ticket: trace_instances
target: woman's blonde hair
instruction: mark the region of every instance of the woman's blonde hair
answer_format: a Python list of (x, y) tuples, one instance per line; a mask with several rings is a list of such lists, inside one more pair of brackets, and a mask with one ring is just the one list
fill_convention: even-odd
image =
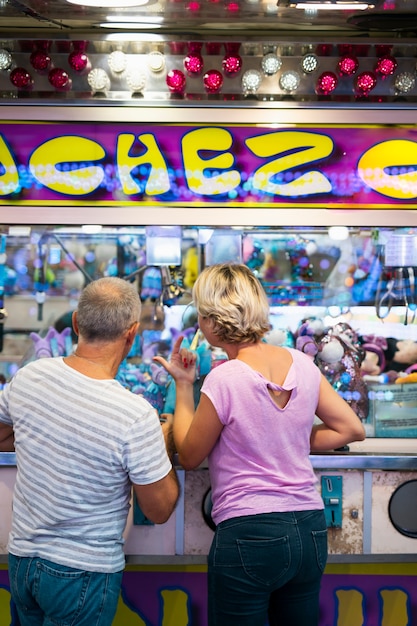
[(242, 264), (215, 264), (204, 269), (198, 277), (193, 287), (193, 298), (198, 314), (211, 319), (214, 323), (213, 333), (221, 340), (228, 343), (253, 343), (261, 339), (270, 328), (269, 319), (269, 303), (262, 285), (249, 268)]

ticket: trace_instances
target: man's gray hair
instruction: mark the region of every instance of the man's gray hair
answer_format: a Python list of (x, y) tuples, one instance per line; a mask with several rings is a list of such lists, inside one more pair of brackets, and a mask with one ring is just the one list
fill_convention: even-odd
[(140, 320), (141, 302), (136, 287), (132, 284), (120, 278), (114, 277), (103, 277), (88, 284), (81, 293), (78, 304), (77, 317), (79, 334), (86, 341), (111, 341), (118, 338), (136, 322)]

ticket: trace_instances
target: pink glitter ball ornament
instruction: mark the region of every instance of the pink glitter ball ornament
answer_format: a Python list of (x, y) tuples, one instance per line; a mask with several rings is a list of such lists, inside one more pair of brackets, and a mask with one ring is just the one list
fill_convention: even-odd
[(50, 71), (48, 75), (48, 79), (51, 85), (56, 89), (62, 91), (67, 91), (71, 89), (72, 85), (72, 81), (67, 71), (61, 68), (55, 68)]
[(181, 94), (185, 92), (186, 80), (185, 74), (180, 70), (174, 69), (167, 73), (166, 79), (166, 83), (169, 90), (173, 93)]
[(203, 70), (204, 64), (203, 57), (199, 54), (188, 54), (184, 60), (184, 67), (189, 76), (197, 76), (201, 74)]
[(227, 77), (232, 77), (236, 75), (240, 72), (242, 66), (242, 59), (239, 53), (241, 42), (229, 42), (224, 44), (225, 50), (225, 55), (223, 59), (222, 64), (223, 71)]
[(355, 90), (358, 95), (366, 96), (376, 87), (377, 83), (377, 78), (373, 72), (368, 71), (364, 71), (356, 77), (355, 84)]
[(51, 58), (49, 54), (46, 50), (35, 50), (30, 56), (30, 62), (32, 66), (37, 72), (41, 74), (43, 73), (47, 73), (50, 68), (51, 64)]
[(76, 72), (81, 73), (90, 71), (91, 67), (88, 57), (84, 51), (79, 50), (75, 50), (69, 54), (68, 59), (68, 63), (72, 70)]
[(27, 91), (32, 89), (33, 83), (33, 79), (31, 75), (25, 68), (21, 67), (17, 67), (10, 72), (9, 78), (12, 84), (18, 89)]
[(338, 65), (338, 71), (341, 76), (352, 76), (358, 70), (359, 64), (358, 58), (350, 54), (344, 56), (339, 60)]
[(226, 76), (231, 77), (237, 75), (240, 71), (242, 67), (242, 59), (239, 55), (235, 54), (228, 54), (223, 58), (222, 65), (223, 70)]
[(328, 95), (333, 92), (336, 88), (338, 83), (338, 79), (335, 73), (328, 71), (321, 74), (318, 78), (316, 84), (315, 90), (317, 95)]
[(375, 72), (383, 79), (393, 75), (398, 65), (396, 59), (391, 55), (379, 58), (376, 64), (375, 68)]
[(210, 94), (214, 94), (219, 93), (223, 85), (223, 78), (222, 74), (217, 70), (213, 69), (207, 71), (203, 77), (203, 81), (206, 92)]

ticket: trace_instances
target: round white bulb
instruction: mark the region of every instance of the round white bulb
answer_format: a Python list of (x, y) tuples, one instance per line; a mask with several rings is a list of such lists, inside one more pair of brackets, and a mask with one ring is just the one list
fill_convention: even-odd
[(312, 53), (308, 53), (302, 58), (301, 63), (301, 67), (303, 71), (305, 74), (309, 74), (313, 73), (317, 69), (319, 65), (319, 61), (318, 57), (314, 54)]
[(146, 77), (144, 73), (140, 70), (134, 69), (129, 70), (126, 76), (126, 82), (127, 86), (132, 93), (141, 93), (145, 89), (146, 83)]
[(296, 72), (290, 70), (283, 73), (279, 80), (279, 85), (282, 90), (286, 92), (292, 92), (296, 90), (299, 86), (300, 82), (300, 75)]
[(412, 90), (415, 86), (416, 82), (415, 76), (410, 72), (403, 72), (398, 74), (395, 79), (394, 86), (397, 91), (401, 93), (407, 93)]
[(95, 68), (88, 73), (87, 80), (89, 85), (93, 93), (105, 92), (109, 91), (111, 86), (111, 82), (109, 77), (106, 71), (100, 68)]
[(0, 70), (6, 70), (10, 69), (11, 66), (13, 61), (11, 53), (8, 50), (4, 49), (0, 49)]
[(242, 77), (242, 85), (243, 91), (247, 94), (253, 94), (257, 92), (261, 85), (262, 81), (262, 74), (258, 70), (250, 69), (245, 72)]
[(153, 51), (148, 54), (147, 58), (147, 62), (149, 69), (153, 72), (157, 73), (163, 71), (165, 67), (165, 55), (158, 51)]
[(127, 61), (125, 53), (118, 50), (111, 53), (108, 58), (108, 63), (111, 70), (116, 73), (121, 73), (126, 69)]
[(280, 70), (282, 66), (282, 62), (281, 58), (277, 56), (273, 53), (267, 53), (263, 58), (261, 63), (261, 67), (264, 74), (269, 76), (275, 74)]

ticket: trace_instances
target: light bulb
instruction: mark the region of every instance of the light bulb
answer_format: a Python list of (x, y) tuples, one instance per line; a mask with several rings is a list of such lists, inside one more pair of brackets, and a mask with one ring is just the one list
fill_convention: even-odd
[(262, 81), (262, 74), (258, 70), (252, 69), (245, 72), (242, 77), (242, 86), (244, 93), (249, 94), (253, 94), (257, 92), (261, 85)]
[(144, 73), (139, 69), (132, 69), (127, 72), (126, 78), (126, 83), (131, 93), (141, 93), (145, 89), (146, 83), (146, 77)]
[(93, 93), (97, 93), (106, 92), (110, 90), (111, 84), (110, 78), (105, 70), (101, 68), (95, 68), (88, 73), (87, 80), (89, 85)]
[(402, 72), (395, 77), (394, 86), (397, 91), (401, 93), (407, 93), (411, 91), (415, 87), (416, 81), (414, 74), (410, 72)]
[(119, 50), (116, 50), (111, 53), (108, 58), (108, 63), (110, 68), (112, 72), (117, 73), (121, 73), (126, 69), (127, 61), (125, 53)]
[(273, 53), (268, 53), (262, 58), (261, 65), (262, 70), (264, 74), (269, 76), (273, 75), (279, 71), (282, 66), (282, 61), (280, 57)]
[(11, 53), (8, 50), (4, 49), (0, 49), (0, 70), (6, 70), (10, 69), (13, 61)]
[(147, 63), (150, 71), (157, 73), (163, 71), (165, 68), (165, 58), (164, 54), (158, 51), (151, 51), (147, 56)]
[(289, 93), (295, 91), (299, 87), (300, 81), (300, 76), (297, 72), (289, 70), (289, 71), (284, 72), (281, 76), (279, 80), (279, 85), (282, 90)]
[(319, 65), (319, 60), (317, 56), (316, 55), (312, 53), (308, 53), (302, 58), (301, 63), (301, 67), (304, 73), (306, 74), (310, 74), (317, 70), (317, 69)]

